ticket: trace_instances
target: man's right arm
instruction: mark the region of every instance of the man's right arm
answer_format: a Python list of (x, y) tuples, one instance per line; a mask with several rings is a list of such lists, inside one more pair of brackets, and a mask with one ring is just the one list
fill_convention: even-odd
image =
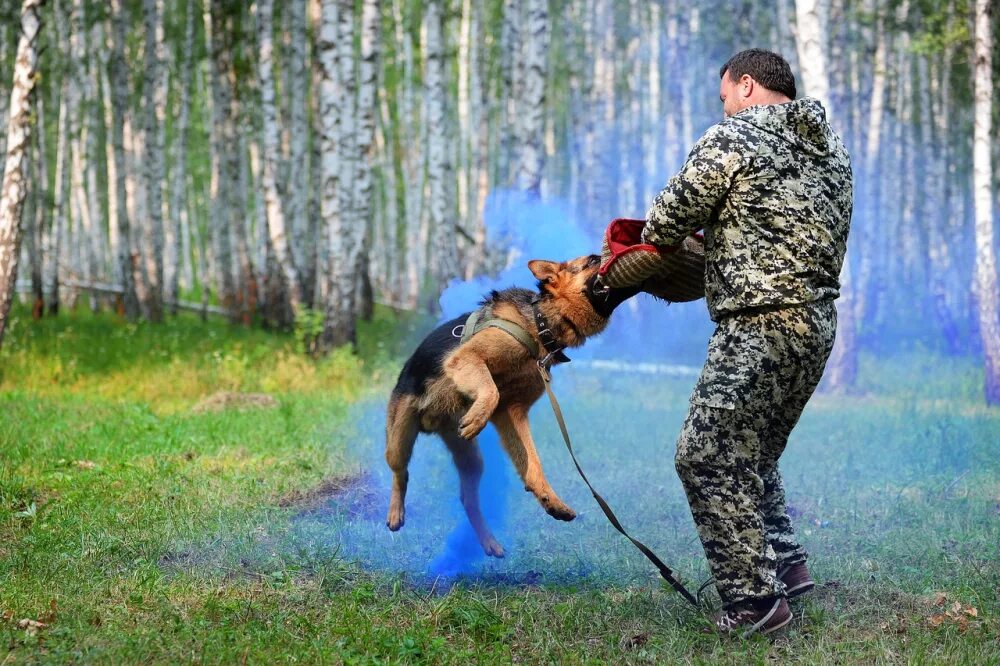
[(726, 196), (736, 176), (744, 164), (744, 147), (741, 141), (721, 124), (709, 129), (693, 148), (680, 172), (673, 177), (655, 199), (648, 213), (642, 235), (643, 242), (655, 245), (676, 245), (693, 232), (703, 228), (709, 222), (713, 213)]

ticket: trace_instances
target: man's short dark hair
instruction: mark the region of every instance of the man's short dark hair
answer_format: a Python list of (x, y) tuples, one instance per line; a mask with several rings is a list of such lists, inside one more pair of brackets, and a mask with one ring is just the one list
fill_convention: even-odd
[(788, 63), (781, 55), (764, 49), (752, 48), (733, 55), (720, 69), (720, 79), (729, 70), (731, 81), (738, 82), (743, 75), (748, 74), (757, 82), (768, 89), (782, 94), (793, 100), (796, 98), (796, 86), (794, 76)]

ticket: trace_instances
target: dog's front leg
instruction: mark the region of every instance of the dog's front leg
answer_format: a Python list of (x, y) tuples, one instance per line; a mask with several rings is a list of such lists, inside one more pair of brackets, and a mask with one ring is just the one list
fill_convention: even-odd
[(457, 351), (445, 362), (444, 369), (446, 374), (455, 384), (459, 392), (473, 402), (459, 423), (459, 435), (464, 439), (471, 440), (481, 432), (497, 407), (499, 400), (499, 392), (490, 372), (483, 359), (470, 348), (462, 348)]
[(513, 405), (494, 414), (493, 421), (497, 428), (503, 444), (525, 485), (525, 489), (533, 494), (549, 515), (559, 520), (570, 521), (576, 517), (575, 512), (559, 498), (544, 475), (539, 457), (530, 432), (526, 406)]

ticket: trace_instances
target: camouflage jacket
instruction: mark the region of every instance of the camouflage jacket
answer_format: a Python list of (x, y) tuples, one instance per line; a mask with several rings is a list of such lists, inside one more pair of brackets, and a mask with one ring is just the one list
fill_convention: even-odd
[(706, 299), (712, 320), (753, 307), (802, 304), (839, 296), (839, 276), (844, 259), (852, 208), (853, 192), (850, 159), (843, 143), (827, 123), (823, 106), (815, 99), (805, 98), (785, 104), (756, 106), (744, 110), (711, 127), (695, 145), (682, 168), (655, 199), (647, 215), (642, 240), (655, 245), (673, 245), (700, 228), (706, 232)]

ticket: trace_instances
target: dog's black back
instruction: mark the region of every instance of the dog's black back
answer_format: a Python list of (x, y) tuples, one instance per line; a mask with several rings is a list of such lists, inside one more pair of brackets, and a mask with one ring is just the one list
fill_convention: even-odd
[(403, 394), (419, 396), (423, 395), (426, 382), (430, 379), (440, 376), (444, 359), (450, 351), (459, 345), (461, 336), (457, 337), (453, 333), (462, 333), (460, 328), (471, 313), (467, 312), (438, 326), (429, 334), (424, 339), (405, 363), (398, 378), (393, 394)]
[[(462, 332), (461, 327), (472, 312), (467, 312), (439, 325), (427, 335), (403, 366), (393, 394), (413, 395), (420, 396), (424, 394), (426, 383), (442, 374), (444, 357), (459, 345)], [(529, 306), (537, 293), (517, 286), (499, 291), (494, 290), (480, 302), (480, 305), (492, 305), (503, 302), (507, 302), (521, 306)]]

